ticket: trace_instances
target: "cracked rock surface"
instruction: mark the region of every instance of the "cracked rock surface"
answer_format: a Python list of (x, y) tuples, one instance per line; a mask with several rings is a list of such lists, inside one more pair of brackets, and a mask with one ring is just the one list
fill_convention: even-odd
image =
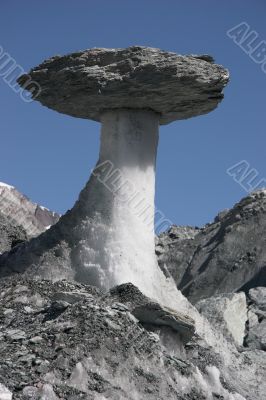
[(228, 71), (221, 66), (214, 63), (212, 57), (205, 55), (192, 55), (184, 56), (154, 48), (137, 46), (133, 46), (125, 49), (117, 49), (95, 48), (66, 55), (52, 57), (30, 71), (28, 75), (24, 75), (17, 80), (22, 87), (26, 87), (29, 77), (40, 86), (41, 91), (35, 94), (35, 99), (53, 110), (76, 117), (100, 121), (100, 114), (105, 110), (126, 108), (131, 109), (143, 109), (152, 110), (160, 114), (160, 124), (166, 124), (178, 119), (183, 119), (207, 113), (215, 109), (223, 97), (222, 91), (229, 79)]

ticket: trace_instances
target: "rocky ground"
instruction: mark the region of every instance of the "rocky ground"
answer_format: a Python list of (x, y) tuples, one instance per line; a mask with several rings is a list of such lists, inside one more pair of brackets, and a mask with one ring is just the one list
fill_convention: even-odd
[[(0, 350), (1, 356), (0, 367), (0, 399), (64, 399), (68, 400), (83, 399), (130, 399), (161, 400), (170, 399), (189, 400), (218, 399), (239, 400), (244, 398), (252, 400), (263, 398), (256, 388), (263, 379), (266, 365), (263, 351), (241, 348), (237, 356), (242, 358), (242, 366), (255, 373), (255, 361), (261, 360), (260, 371), (254, 376), (250, 376), (250, 393), (245, 392), (245, 398), (235, 392), (235, 382), (227, 378), (228, 372), (222, 368), (217, 354), (193, 334), (193, 329), (189, 328), (190, 335), (182, 339), (183, 353), (169, 342), (182, 326), (182, 322), (179, 317), (151, 302), (132, 285), (122, 285), (113, 289), (110, 293), (104, 294), (93, 287), (62, 281), (53, 284), (49, 281), (30, 281), (19, 276), (1, 279), (0, 312)], [(258, 293), (252, 292), (249, 300), (253, 302), (250, 308), (260, 315), (261, 299), (258, 304), (252, 301)], [(150, 308), (158, 310), (150, 317)], [(242, 370), (238, 370), (241, 379)], [(261, 394), (264, 389), (261, 382)]]
[[(243, 199), (233, 209), (220, 213), (213, 222), (202, 228), (184, 227), (173, 227), (158, 238), (156, 251), (160, 265), (166, 275), (172, 274), (177, 284), (195, 305), (188, 304), (179, 312), (171, 310), (146, 297), (132, 284), (119, 285), (106, 294), (91, 286), (65, 281), (32, 280), (29, 275), (17, 274), (0, 279), (0, 400), (22, 399), (49, 400), (63, 399), (68, 400), (84, 399), (107, 400), (163, 400), (167, 398), (181, 400), (264, 400), (266, 389), (266, 308), (265, 267), (265, 211), (266, 191), (260, 191)], [(27, 210), (20, 225), (3, 213), (0, 206), (0, 252), (19, 249), (21, 243), (29, 238), (24, 225), (28, 219)]]

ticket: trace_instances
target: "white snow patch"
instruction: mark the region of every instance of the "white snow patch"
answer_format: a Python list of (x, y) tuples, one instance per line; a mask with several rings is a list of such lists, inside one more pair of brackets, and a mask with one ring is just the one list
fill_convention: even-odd
[(4, 187), (10, 189), (15, 189), (14, 186), (12, 186), (2, 182), (0, 182), (0, 187)]
[(43, 206), (40, 206), (38, 207), (44, 211), (51, 211), (49, 209)]
[(43, 400), (57, 400), (58, 398), (55, 393), (52, 386), (49, 384), (44, 384), (40, 391), (40, 396), (39, 398)]
[(208, 397), (209, 392), (208, 392), (211, 388), (211, 392), (221, 396), (225, 400), (247, 400), (239, 394), (237, 393), (231, 393), (226, 390), (222, 385), (220, 381), (220, 371), (214, 366), (210, 366), (206, 367), (207, 374), (208, 374), (206, 378), (207, 386), (208, 389), (206, 395), (207, 393), (207, 398), (211, 400), (213, 398), (212, 395)]
[(0, 400), (12, 400), (12, 394), (5, 386), (0, 383)]
[(67, 385), (78, 389), (84, 392), (87, 392), (88, 388), (88, 386), (87, 388), (89, 378), (86, 370), (81, 362), (80, 362), (78, 363), (77, 363), (71, 374), (69, 381), (68, 380)]

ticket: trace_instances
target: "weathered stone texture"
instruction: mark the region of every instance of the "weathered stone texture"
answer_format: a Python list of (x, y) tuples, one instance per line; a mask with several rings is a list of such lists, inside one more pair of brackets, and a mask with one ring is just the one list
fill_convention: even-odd
[(136, 46), (123, 49), (115, 49), (95, 48), (66, 55), (52, 57), (30, 71), (28, 75), (23, 75), (18, 81), (21, 86), (26, 85), (29, 77), (40, 85), (41, 90), (36, 99), (46, 106), (59, 112), (76, 117), (100, 121), (102, 111), (106, 110), (123, 108), (152, 110), (160, 114), (160, 124), (166, 124), (175, 120), (188, 118), (207, 113), (215, 109), (223, 97), (222, 91), (229, 79), (228, 71), (221, 66), (213, 63), (212, 57), (204, 55), (191, 55), (183, 56), (153, 48)]

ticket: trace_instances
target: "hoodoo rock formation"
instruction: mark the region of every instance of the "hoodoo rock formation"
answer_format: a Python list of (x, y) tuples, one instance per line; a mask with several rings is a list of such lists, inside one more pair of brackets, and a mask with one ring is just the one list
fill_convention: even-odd
[[(209, 112), (214, 109), (222, 98), (222, 90), (228, 80), (228, 73), (208, 56), (183, 56), (143, 47), (133, 47), (126, 49), (94, 49), (48, 60), (18, 80), (23, 87), (31, 77), (42, 89), (37, 99), (46, 106), (72, 116), (100, 121), (102, 125), (99, 161), (75, 205), (60, 220), (39, 236), (26, 241), (28, 222), (37, 224), (28, 209), (23, 209), (22, 218), (10, 224), (10, 216), (21, 210), (21, 201), (13, 205), (11, 196), (0, 213), (0, 244), (5, 251), (0, 257), (0, 399), (7, 400), (78, 400), (166, 400), (264, 400), (266, 389), (265, 375), (266, 367), (266, 292), (261, 275), (265, 268), (264, 233), (265, 191), (260, 191), (244, 199), (231, 210), (221, 213), (213, 223), (200, 228), (174, 226), (158, 238), (155, 254), (154, 209), (155, 168), (159, 125)], [(195, 306), (177, 289), (176, 284), (191, 298)]]
[(173, 284), (167, 281), (158, 266), (155, 254), (154, 231), (154, 203), (155, 169), (159, 125), (207, 113), (214, 110), (223, 97), (222, 91), (229, 78), (228, 71), (213, 62), (210, 56), (182, 56), (152, 48), (140, 47), (131, 47), (127, 49), (93, 49), (64, 56), (56, 56), (46, 61), (18, 80), (22, 87), (30, 76), (43, 89), (36, 99), (49, 108), (76, 117), (96, 120), (102, 122), (100, 158), (90, 179), (73, 208), (50, 230), (28, 244), (20, 246), (10, 255), (0, 259), (0, 275), (28, 270), (31, 275), (55, 280), (65, 278), (95, 285), (106, 290), (115, 285), (131, 281), (147, 295), (167, 303), (165, 293), (175, 289)]

